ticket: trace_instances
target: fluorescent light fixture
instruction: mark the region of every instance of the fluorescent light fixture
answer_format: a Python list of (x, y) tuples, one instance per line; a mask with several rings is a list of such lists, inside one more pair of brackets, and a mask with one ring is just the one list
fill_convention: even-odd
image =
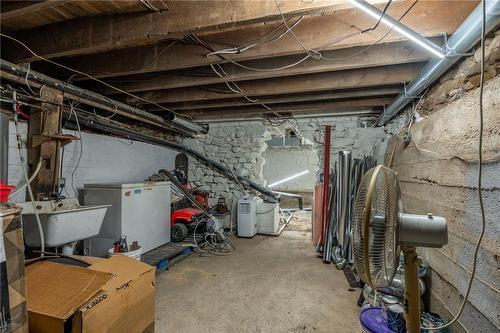
[(299, 177), (308, 173), (309, 173), (309, 170), (306, 170), (299, 173), (295, 174), (291, 176), (278, 181), (267, 186), (270, 188), (275, 186), (286, 182)]
[[(381, 20), (382, 23), (393, 29), (399, 33), (427, 50), (435, 55), (440, 58), (444, 58), (446, 55), (442, 48), (436, 45), (424, 37), (415, 32), (391, 17), (387, 15), (384, 15)], [(382, 13), (380, 10), (363, 0), (349, 0), (350, 3), (355, 5), (366, 13), (378, 20), (381, 17)]]

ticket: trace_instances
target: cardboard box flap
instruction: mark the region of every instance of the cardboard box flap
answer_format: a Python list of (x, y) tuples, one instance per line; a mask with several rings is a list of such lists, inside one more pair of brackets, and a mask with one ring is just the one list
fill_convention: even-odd
[(149, 265), (123, 255), (118, 255), (102, 261), (97, 262), (89, 267), (89, 270), (112, 273), (115, 277), (107, 283), (102, 289), (107, 291), (111, 291), (122, 288), (133, 280), (147, 272), (155, 269)]
[(27, 299), (28, 310), (38, 313), (65, 320), (71, 316), (81, 305), (87, 301), (95, 294), (112, 278), (112, 274), (107, 273), (76, 266), (45, 261), (40, 261), (27, 266), (26, 267)]

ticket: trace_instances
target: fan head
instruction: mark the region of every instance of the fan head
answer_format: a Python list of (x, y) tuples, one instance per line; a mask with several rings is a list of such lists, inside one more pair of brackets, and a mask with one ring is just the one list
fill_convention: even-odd
[(399, 184), (395, 172), (388, 168), (380, 165), (368, 171), (363, 177), (356, 198), (353, 214), (353, 246), (354, 264), (357, 272), (362, 280), (374, 289), (386, 287), (391, 283), (398, 268), (400, 252), (399, 243), (399, 217), (402, 209)]

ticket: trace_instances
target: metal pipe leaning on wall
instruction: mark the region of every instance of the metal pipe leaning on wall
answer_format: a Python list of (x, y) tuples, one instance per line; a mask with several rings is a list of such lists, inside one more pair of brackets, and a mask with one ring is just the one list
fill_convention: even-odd
[(337, 247), (334, 252), (334, 259), (337, 265), (338, 266), (342, 266), (346, 261), (349, 248), (350, 226), (350, 218), (349, 214), (350, 208), (350, 192), (351, 188), (350, 184), (351, 176), (351, 169), (352, 155), (351, 151), (340, 151), (339, 155), (337, 184), (336, 188), (337, 192), (337, 202), (336, 206), (337, 222), (337, 226), (336, 235), (338, 244), (336, 244)]
[(125, 117), (136, 120), (161, 128), (186, 135), (205, 134), (208, 132), (207, 128), (186, 119), (181, 118), (172, 112), (166, 111), (166, 118), (161, 117), (93, 92), (64, 82), (34, 71), (25, 69), (19, 66), (2, 59), (0, 59), (0, 68), (2, 72), (2, 78), (25, 85), (27, 80), (33, 87), (40, 88), (43, 86), (51, 87), (64, 93), (64, 97), (73, 100), (111, 112), (115, 112)]
[[(377, 125), (384, 125), (390, 120), (414, 98), (418, 97), (422, 92), (434, 82), (461, 58), (467, 52), (479, 42), (482, 28), (482, 7), (480, 3), (457, 29), (453, 35), (448, 40), (446, 48), (447, 52), (447, 56), (441, 59), (435, 59), (428, 62), (426, 66), (422, 69), (420, 76), (410, 83), (403, 92), (398, 95), (395, 100), (383, 113), (377, 121)], [(490, 1), (486, 1), (486, 29), (485, 33), (492, 31), (496, 26), (500, 24), (500, 1), (496, 0)]]
[(323, 262), (330, 263), (332, 258), (332, 253), (333, 247), (337, 244), (336, 233), (337, 224), (335, 210), (334, 206), (336, 202), (336, 178), (337, 180), (336, 166), (334, 166), (333, 171), (330, 182), (330, 195), (328, 214), (328, 223), (325, 232), (325, 237), (323, 253)]
[[(224, 165), (219, 162), (210, 159), (202, 154), (183, 145), (177, 143), (143, 134), (127, 129), (112, 125), (100, 123), (95, 120), (87, 116), (79, 115), (80, 126), (115, 134), (122, 135), (135, 140), (168, 148), (180, 152), (182, 152), (196, 159), (213, 168), (229, 179), (233, 180), (235, 176), (236, 176), (241, 183), (264, 195), (266, 200), (267, 201), (275, 203), (279, 202), (280, 196), (272, 191), (273, 190), (264, 187), (240, 175), (233, 175)], [(67, 121), (64, 127), (76, 130), (76, 124)], [(65, 115), (63, 119), (68, 120), (69, 116)]]

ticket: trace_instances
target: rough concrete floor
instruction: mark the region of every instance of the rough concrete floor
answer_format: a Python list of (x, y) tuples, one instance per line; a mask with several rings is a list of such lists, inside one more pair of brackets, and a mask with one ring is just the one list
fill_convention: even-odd
[(358, 321), (359, 310), (356, 303), (359, 292), (348, 292), (348, 285), (342, 272), (337, 270), (333, 266), (323, 264), (321, 259), (317, 258), (311, 242), (309, 213), (300, 213), (298, 219), (294, 219), (280, 237), (257, 236), (252, 239), (241, 239), (233, 236), (233, 241), (237, 248), (233, 255), (226, 257), (201, 257), (195, 254), (173, 266), (171, 270), (157, 274), (156, 295), (156, 332), (195, 332), (265, 332), (360, 332)]

